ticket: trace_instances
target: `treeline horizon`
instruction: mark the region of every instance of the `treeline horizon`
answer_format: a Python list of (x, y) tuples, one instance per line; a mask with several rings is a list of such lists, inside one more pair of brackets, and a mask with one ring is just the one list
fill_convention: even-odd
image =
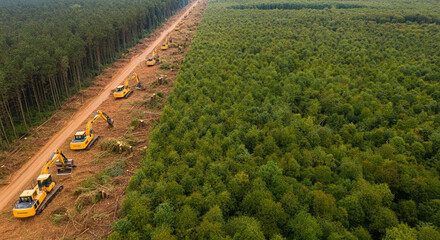
[(65, 0), (58, 1), (40, 0), (28, 0), (24, 1), (6, 0), (0, 3), (0, 149), (9, 146), (12, 140), (25, 135), (30, 127), (40, 123), (62, 104), (64, 100), (88, 85), (94, 77), (100, 73), (104, 66), (113, 62), (130, 47), (134, 46), (140, 39), (153, 30), (178, 10), (188, 4), (189, 0), (111, 0), (107, 1), (95, 0), (79, 0), (75, 1)]

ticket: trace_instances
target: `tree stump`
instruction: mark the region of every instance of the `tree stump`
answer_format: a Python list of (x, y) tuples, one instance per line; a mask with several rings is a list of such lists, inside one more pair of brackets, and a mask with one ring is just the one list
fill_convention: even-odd
[(105, 198), (109, 197), (109, 194), (107, 193), (103, 190), (101, 190), (101, 199), (105, 199)]
[(121, 142), (119, 141), (117, 142), (118, 148), (118, 152), (121, 153), (122, 153), (123, 149), (123, 146)]
[(143, 120), (140, 120), (138, 126), (138, 128), (140, 128), (144, 127), (145, 124)]

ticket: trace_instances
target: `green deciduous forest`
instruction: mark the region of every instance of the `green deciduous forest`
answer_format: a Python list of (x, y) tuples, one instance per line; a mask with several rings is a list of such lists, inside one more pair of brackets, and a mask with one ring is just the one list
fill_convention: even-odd
[(140, 38), (151, 32), (168, 17), (187, 4), (189, 0), (56, 0), (1, 0), (0, 6), (0, 148), (9, 145), (11, 140), (25, 134), (30, 126), (40, 123), (60, 106), (62, 102), (80, 89), (88, 85), (93, 77), (99, 73), (104, 66), (113, 62), (130, 47), (136, 44)]
[(123, 218), (115, 222), (110, 239), (411, 239), (440, 239), (440, 24), (440, 6), (437, 1), (325, 1), (211, 0), (189, 49), (163, 113), (151, 136), (145, 159), (130, 183), (121, 209)]

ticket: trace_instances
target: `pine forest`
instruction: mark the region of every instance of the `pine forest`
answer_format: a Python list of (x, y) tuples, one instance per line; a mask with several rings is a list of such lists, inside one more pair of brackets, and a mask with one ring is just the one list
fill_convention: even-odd
[(152, 133), (145, 159), (130, 182), (122, 209), (123, 218), (114, 223), (111, 239), (440, 239), (440, 55), (440, 6), (437, 1), (400, 1), (394, 0), (378, 1), (210, 0), (159, 122)]
[(31, 126), (36, 126), (49, 116), (69, 97), (83, 88), (89, 85), (94, 76), (98, 75), (103, 68), (117, 59), (129, 48), (135, 45), (140, 38), (151, 32), (166, 19), (188, 3), (188, 0), (104, 0), (1, 0), (0, 6), (0, 149), (11, 145), (11, 141), (26, 134)]

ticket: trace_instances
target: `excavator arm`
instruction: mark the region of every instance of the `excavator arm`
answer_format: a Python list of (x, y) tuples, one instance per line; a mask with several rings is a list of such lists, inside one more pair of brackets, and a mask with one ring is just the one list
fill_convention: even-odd
[(93, 122), (97, 120), (100, 116), (101, 117), (105, 120), (106, 120), (108, 125), (113, 126), (114, 120), (112, 119), (106, 114), (99, 110), (94, 114), (94, 115), (88, 122), (86, 128), (85, 135), (88, 136), (90, 135), (93, 130), (92, 131), (92, 126)]
[(103, 112), (99, 110), (98, 110), (96, 114), (94, 115), (98, 115), (100, 116), (105, 120), (106, 120), (108, 125), (113, 126), (114, 120), (109, 117), (108, 115)]
[(128, 77), (126, 81), (127, 86), (128, 85), (128, 81), (132, 79), (135, 79), (136, 81), (136, 89), (142, 89), (143, 87), (142, 83), (141, 83), (137, 74), (135, 73), (134, 73)]
[(128, 86), (129, 80), (131, 79), (127, 78), (124, 82), (124, 88), (125, 90)]
[(159, 61), (159, 56), (157, 50), (157, 48), (155, 48), (153, 53), (153, 57), (157, 60), (155, 61)]
[(57, 166), (57, 175), (67, 175), (71, 174), (72, 170), (73, 167), (77, 167), (72, 159), (67, 159), (60, 149), (57, 149), (46, 162), (41, 171), (41, 175), (49, 174), (49, 169), (55, 162)]

